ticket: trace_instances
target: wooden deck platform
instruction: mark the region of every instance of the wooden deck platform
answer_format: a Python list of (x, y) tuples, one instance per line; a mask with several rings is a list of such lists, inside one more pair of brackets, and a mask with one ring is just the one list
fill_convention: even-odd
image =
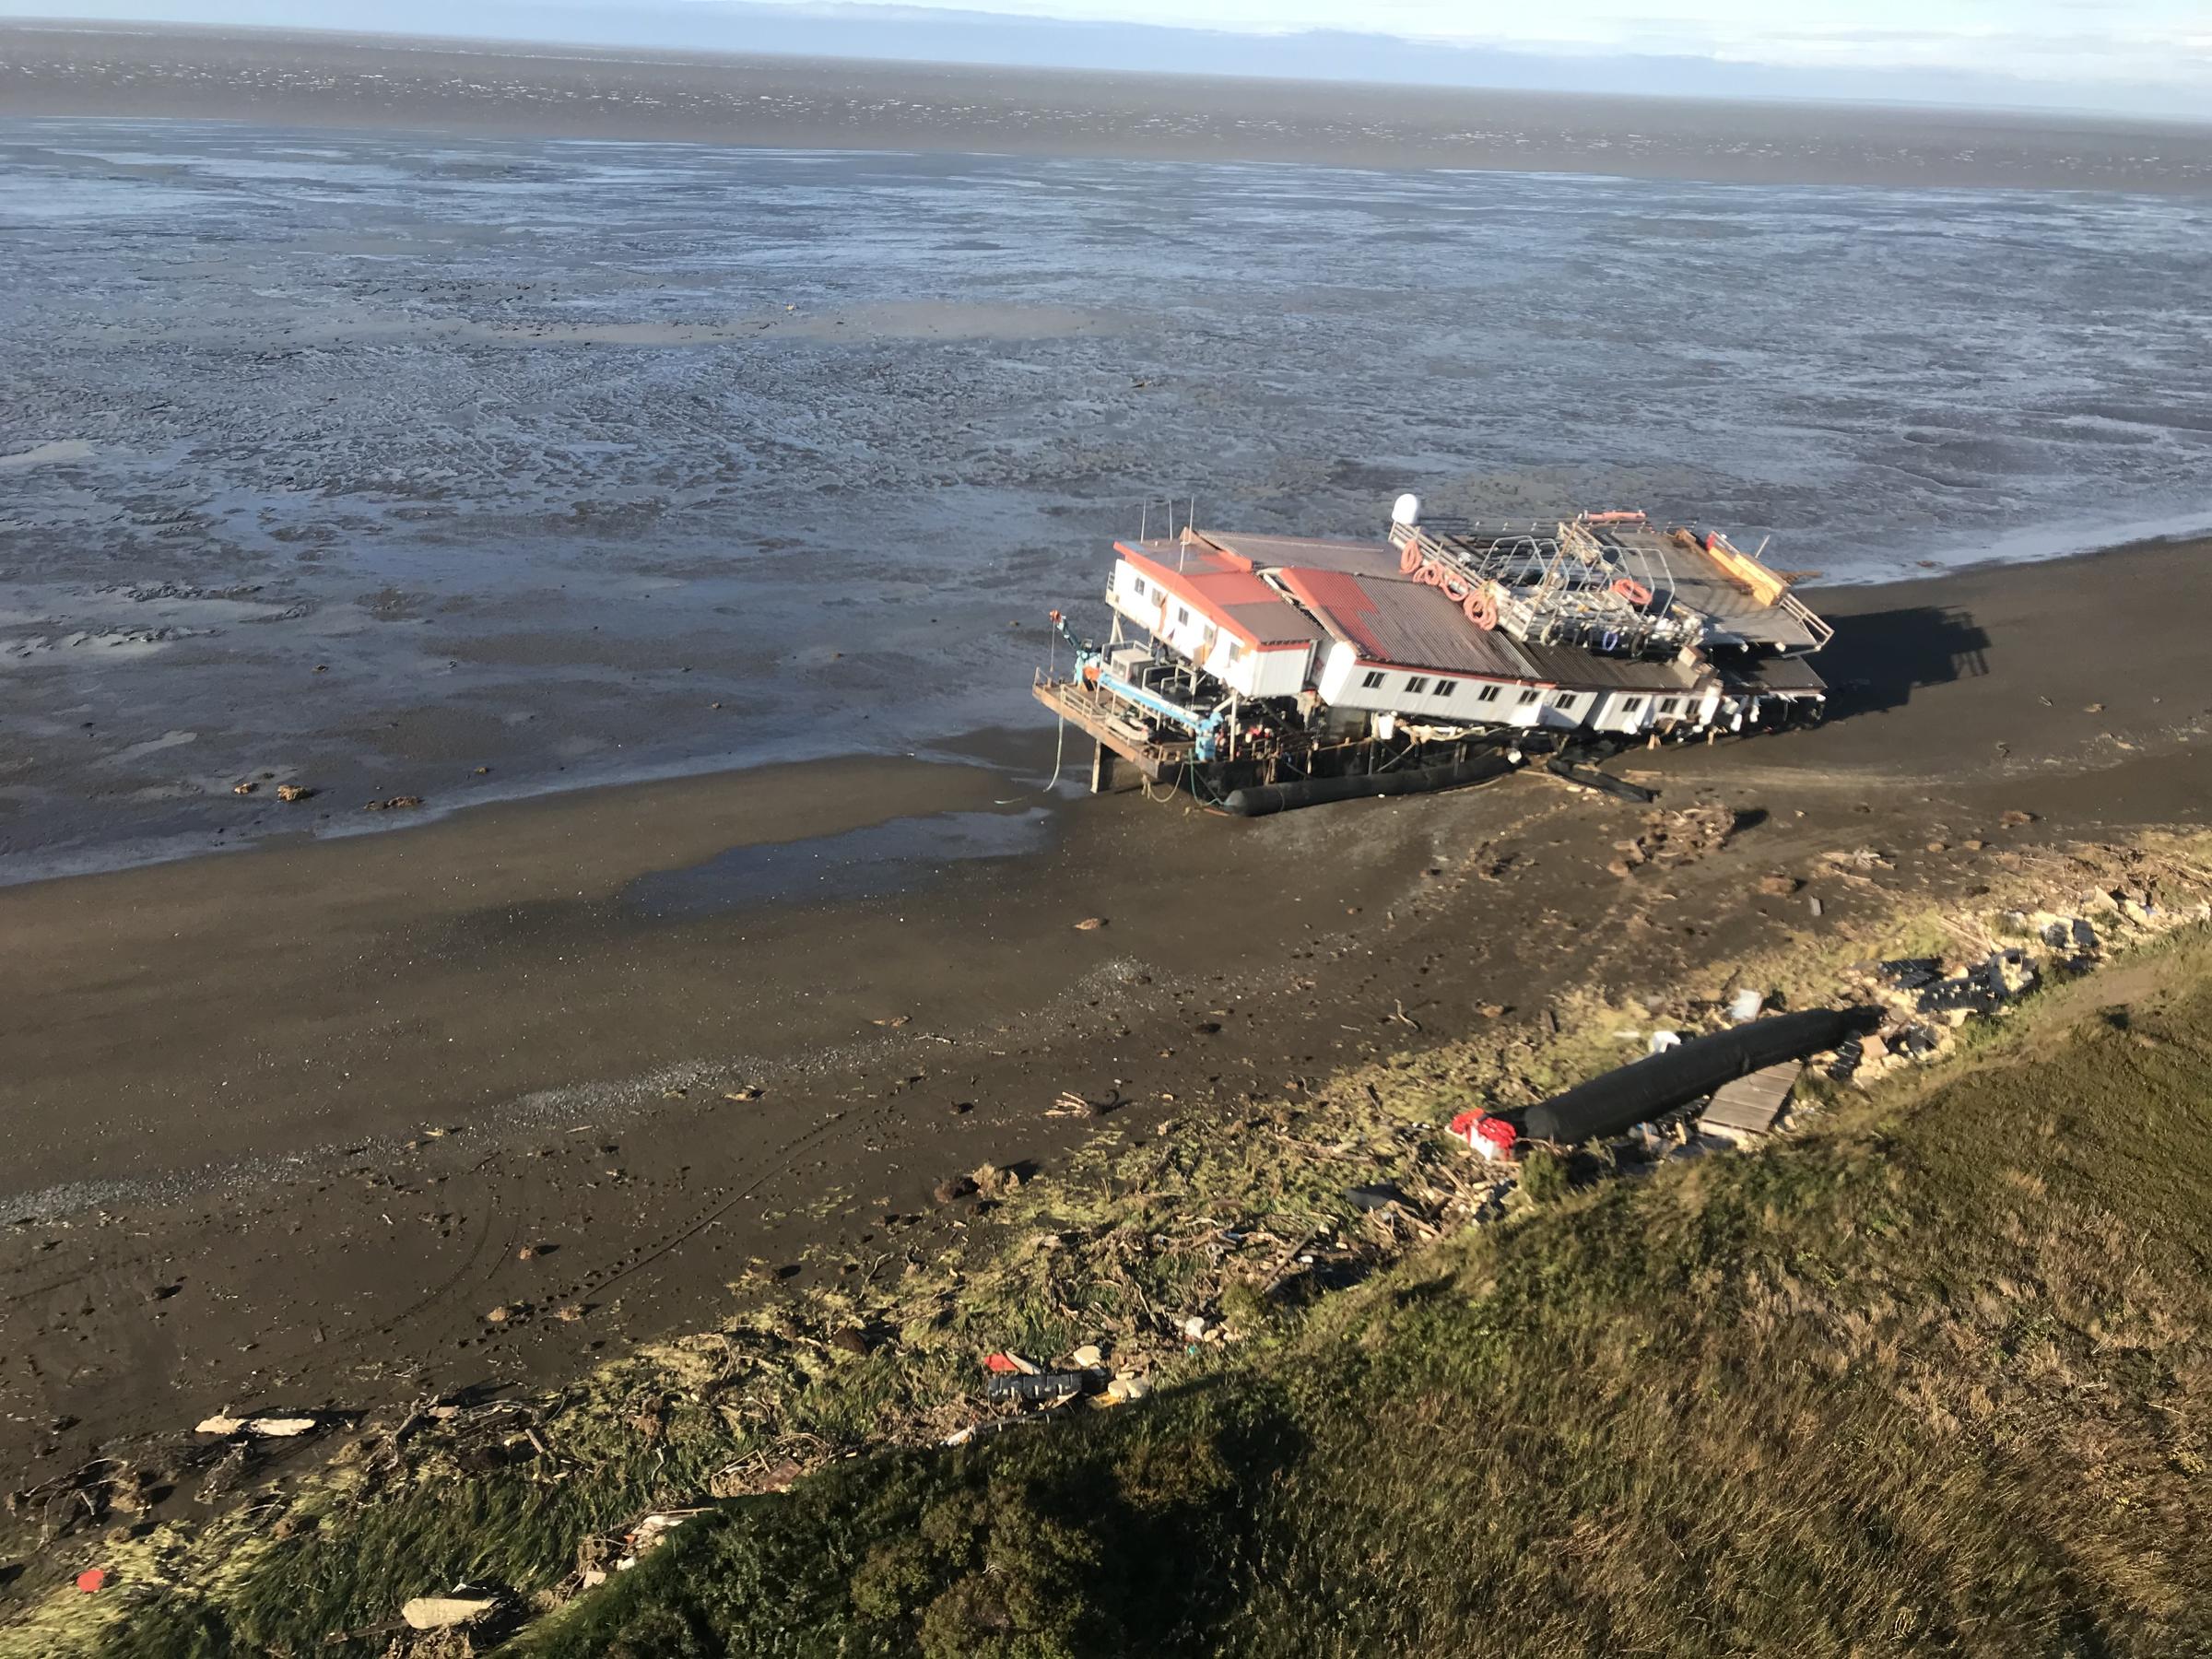
[[(1190, 741), (1160, 741), (1120, 712), (1117, 700), (1105, 697), (1081, 681), (1054, 680), (1040, 677), (1033, 685), (1033, 694), (1041, 704), (1093, 738), (1101, 747), (1133, 765), (1151, 782), (1173, 782), (1196, 747)], [(1102, 787), (1094, 772), (1094, 790)]]
[(1751, 1137), (1771, 1133), (1784, 1108), (1804, 1068), (1802, 1062), (1792, 1061), (1767, 1067), (1726, 1084), (1715, 1093), (1700, 1119), (1700, 1129), (1737, 1137)]

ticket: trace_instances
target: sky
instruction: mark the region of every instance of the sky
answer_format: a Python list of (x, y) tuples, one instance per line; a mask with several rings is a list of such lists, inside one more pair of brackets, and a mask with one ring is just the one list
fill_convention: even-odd
[[(2212, 0), (0, 0), (0, 15), (252, 23), (736, 50), (842, 50), (866, 56), (869, 39), (889, 41), (899, 54), (1126, 68), (1134, 39), (1162, 52), (1166, 29), (1209, 42), (1194, 59), (1209, 70), (1237, 65), (1236, 37), (1251, 41), (1258, 72), (1308, 73), (1300, 65), (1341, 62), (1364, 77), (1397, 52), (1421, 79), (1479, 84), (1547, 84), (1529, 65), (1540, 62), (1571, 77), (1617, 65), (1683, 75), (1701, 92), (2067, 107), (2212, 119)], [(1300, 37), (1336, 45), (1297, 55)]]

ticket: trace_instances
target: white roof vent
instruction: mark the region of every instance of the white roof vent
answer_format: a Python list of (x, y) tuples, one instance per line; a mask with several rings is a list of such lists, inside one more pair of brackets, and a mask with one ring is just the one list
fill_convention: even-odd
[(1394, 504), (1392, 521), (1395, 524), (1410, 527), (1418, 524), (1421, 504), (1418, 496), (1410, 492), (1400, 494)]

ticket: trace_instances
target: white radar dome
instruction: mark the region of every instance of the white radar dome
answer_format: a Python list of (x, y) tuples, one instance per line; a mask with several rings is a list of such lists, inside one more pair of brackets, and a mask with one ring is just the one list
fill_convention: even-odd
[(1410, 492), (1399, 495), (1393, 508), (1393, 523), (1407, 526), (1413, 526), (1418, 524), (1421, 503), (1418, 495)]

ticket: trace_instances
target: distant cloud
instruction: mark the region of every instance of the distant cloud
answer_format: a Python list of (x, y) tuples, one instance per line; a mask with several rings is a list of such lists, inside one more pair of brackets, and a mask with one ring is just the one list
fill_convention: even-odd
[(0, 0), (0, 15), (249, 24), (714, 50), (786, 52), (1020, 65), (1402, 80), (1436, 84), (1581, 88), (1609, 77), (1622, 88), (1693, 94), (2078, 108), (2212, 119), (2212, 0), (1547, 0), (1540, 7), (1493, 0)]

